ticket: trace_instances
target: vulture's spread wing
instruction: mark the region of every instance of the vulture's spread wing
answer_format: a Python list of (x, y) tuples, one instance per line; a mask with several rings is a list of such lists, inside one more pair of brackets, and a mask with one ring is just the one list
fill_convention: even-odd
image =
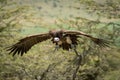
[(64, 33), (65, 34), (80, 35), (81, 35), (85, 36), (89, 38), (95, 43), (101, 47), (103, 47), (107, 46), (108, 48), (109, 44), (108, 46), (109, 42), (107, 41), (102, 39), (96, 38), (83, 32), (79, 31), (77, 31), (65, 30)]
[(13, 53), (13, 57), (16, 53), (21, 54), (21, 56), (25, 53), (34, 45), (38, 43), (46, 40), (51, 38), (50, 34), (48, 33), (44, 33), (46, 34), (42, 34), (30, 36), (22, 39), (17, 43), (13, 45), (8, 49), (10, 52), (11, 53)]

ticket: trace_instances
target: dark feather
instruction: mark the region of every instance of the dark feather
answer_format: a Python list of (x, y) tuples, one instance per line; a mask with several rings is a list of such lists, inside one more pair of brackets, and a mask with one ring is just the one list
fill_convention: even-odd
[(109, 43), (111, 42), (101, 39), (97, 38), (92, 38), (92, 41), (101, 47), (109, 47)]
[[(70, 34), (80, 36), (81, 35), (85, 36), (89, 38), (95, 43), (101, 47), (103, 47), (107, 46), (108, 47), (109, 46), (109, 42), (105, 40), (97, 38), (94, 37), (90, 35), (80, 31), (74, 31), (66, 30), (65, 29), (64, 34)], [(74, 39), (73, 41), (75, 41)]]
[(67, 50), (71, 49), (71, 45), (67, 43), (64, 43), (60, 46), (64, 49), (62, 50)]
[(10, 50), (10, 54), (13, 53), (13, 57), (16, 53), (21, 54), (21, 56), (25, 53), (34, 45), (38, 43), (46, 40), (51, 38), (52, 37), (48, 34), (50, 33), (46, 33), (44, 34), (36, 35), (28, 37), (22, 39), (17, 43), (10, 47), (8, 50)]

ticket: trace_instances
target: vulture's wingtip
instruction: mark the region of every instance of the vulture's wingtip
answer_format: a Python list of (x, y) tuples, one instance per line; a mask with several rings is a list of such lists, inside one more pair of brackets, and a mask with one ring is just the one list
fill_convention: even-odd
[(94, 38), (92, 39), (94, 43), (95, 43), (101, 47), (110, 47), (110, 43), (112, 42), (106, 40), (97, 38)]

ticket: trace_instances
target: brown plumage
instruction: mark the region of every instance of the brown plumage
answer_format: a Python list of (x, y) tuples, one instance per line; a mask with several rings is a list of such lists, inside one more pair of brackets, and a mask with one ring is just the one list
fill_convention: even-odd
[(54, 30), (50, 31), (47, 33), (36, 35), (31, 36), (24, 38), (20, 40), (19, 41), (19, 42), (13, 45), (8, 49), (10, 52), (11, 53), (13, 53), (13, 56), (18, 53), (19, 54), (21, 54), (21, 57), (25, 52), (26, 54), (28, 50), (34, 45), (38, 43), (46, 40), (51, 39), (51, 41), (55, 44), (57, 44), (55, 45), (60, 47), (58, 48), (62, 48), (64, 50), (68, 50), (74, 48), (75, 50), (76, 46), (77, 44), (78, 46), (78, 38), (80, 35), (85, 36), (89, 38), (95, 43), (100, 46), (107, 46), (108, 42), (103, 40), (103, 39), (96, 38), (89, 35), (80, 31), (64, 30)]

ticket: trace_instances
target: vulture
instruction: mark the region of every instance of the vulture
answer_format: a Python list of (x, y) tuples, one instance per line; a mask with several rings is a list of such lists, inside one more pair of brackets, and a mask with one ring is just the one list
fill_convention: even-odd
[(84, 36), (89, 38), (96, 44), (103, 47), (108, 46), (108, 42), (102, 39), (98, 38), (96, 38), (90, 35), (80, 31), (72, 30), (50, 30), (49, 32), (45, 33), (43, 33), (36, 35), (29, 36), (22, 39), (17, 42), (17, 43), (13, 45), (8, 48), (9, 54), (13, 53), (11, 54), (14, 56), (16, 54), (20, 55), (19, 54), (22, 56), (24, 53), (28, 53), (26, 52), (31, 49), (31, 47), (38, 43), (45, 41), (49, 39), (51, 39), (52, 43), (55, 44), (55, 50), (59, 48), (62, 48), (64, 50), (68, 50), (73, 49), (78, 56), (76, 49), (76, 47), (78, 44), (79, 39), (77, 39), (81, 36)]

